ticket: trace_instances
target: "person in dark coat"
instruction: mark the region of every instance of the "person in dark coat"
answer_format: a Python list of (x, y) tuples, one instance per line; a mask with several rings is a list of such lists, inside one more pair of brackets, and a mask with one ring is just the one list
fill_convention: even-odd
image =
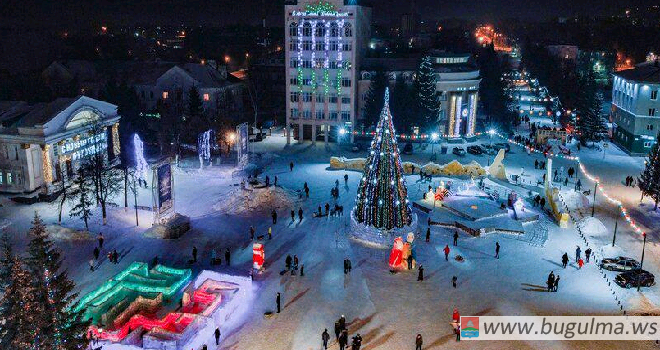
[(342, 315), (339, 320), (340, 329), (343, 331), (344, 330), (346, 330), (346, 319), (344, 315)]
[(339, 339), (340, 333), (341, 333), (341, 329), (339, 321), (336, 321), (334, 325), (334, 329), (336, 337), (336, 341), (340, 340)]
[(456, 246), (457, 246), (457, 242), (458, 238), (459, 237), (458, 232), (455, 232), (453, 236), (453, 245)]
[(324, 349), (327, 349), (327, 347), (329, 339), (329, 334), (327, 330), (328, 329), (324, 329), (324, 332), (322, 334), (322, 340)]
[(291, 221), (294, 222), (295, 220), (295, 212), (292, 208), (290, 215), (291, 213)]
[(578, 262), (580, 260), (581, 256), (581, 248), (578, 246), (576, 246), (575, 255), (575, 261)]
[(415, 350), (422, 350), (423, 340), (422, 336), (421, 334), (417, 334), (415, 342), (415, 346), (416, 346)]
[(425, 239), (426, 237), (425, 241), (428, 242), (430, 241), (430, 227), (427, 227), (426, 235)]
[(298, 255), (294, 255), (293, 260), (293, 266), (294, 270), (298, 270), (299, 260), (297, 256)]
[(98, 259), (100, 252), (98, 248), (99, 247), (95, 247), (93, 251), (94, 260), (98, 260)]
[(407, 258), (408, 270), (412, 270), (412, 265), (413, 259), (412, 254), (409, 254)]
[(343, 330), (340, 335), (339, 338), (338, 343), (339, 341), (339, 346), (340, 350), (345, 350), (345, 348), (348, 342), (348, 335), (346, 330)]
[(500, 247), (499, 242), (496, 242), (495, 254), (495, 258), (499, 259), (499, 255)]
[(567, 253), (564, 253), (562, 257), (562, 264), (563, 268), (566, 268), (567, 264), (568, 264), (569, 260)]
[(99, 233), (98, 237), (99, 249), (102, 249), (103, 248), (104, 238), (102, 233)]
[(301, 222), (303, 218), (303, 212), (302, 208), (299, 208), (298, 214), (299, 218), (300, 223)]
[(290, 167), (290, 171), (292, 171), (294, 167), (294, 163), (292, 162), (290, 162), (289, 167)]
[(452, 279), (452, 284), (455, 289), (457, 285), (457, 276), (453, 276)]
[(348, 272), (350, 273), (352, 269), (352, 264), (350, 259), (347, 259), (347, 264)]
[(424, 273), (423, 275), (424, 269), (423, 267), (420, 263), (418, 275), (418, 279), (416, 280), (421, 281), (425, 280), (424, 279)]
[(301, 277), (304, 276), (304, 264), (302, 264), (300, 270), (300, 275)]
[(276, 298), (277, 313), (280, 313), (281, 309), (281, 297), (279, 292), (278, 291)]
[(197, 262), (197, 251), (198, 253), (196, 246), (194, 246), (192, 250), (192, 252), (193, 262)]
[(348, 260), (346, 257), (343, 262), (344, 272), (344, 274), (347, 274), (348, 270)]
[(540, 203), (541, 209), (545, 209), (544, 208), (546, 201), (545, 197), (543, 197), (540, 199)]
[(309, 198), (309, 187), (305, 187), (304, 190), (307, 198)]
[(349, 178), (347, 174), (345, 174), (344, 177), (345, 184), (347, 184), (348, 180), (348, 178)]
[(225, 258), (227, 266), (229, 266), (230, 265), (230, 261), (231, 255), (229, 248), (226, 248), (225, 253)]
[(277, 212), (274, 210), (272, 210), (271, 217), (272, 215), (272, 220), (273, 224), (276, 224), (277, 222)]
[(554, 286), (555, 278), (553, 271), (551, 271), (551, 272), (548, 276), (547, 282), (547, 286), (548, 292), (550, 292), (552, 291)]
[(250, 232), (250, 240), (253, 240), (254, 238), (255, 230), (253, 226), (251, 226), (250, 229), (249, 234)]
[(557, 292), (559, 282), (560, 278), (560, 277), (561, 276), (557, 275), (554, 281), (553, 287), (553, 291), (556, 292)]
[(220, 337), (221, 334), (219, 329), (217, 327), (214, 332), (215, 339), (216, 341), (216, 345), (219, 345), (219, 341)]
[(585, 250), (586, 263), (588, 263), (589, 262), (592, 251), (591, 248), (589, 248)]
[(292, 259), (293, 258), (289, 255), (288, 254), (285, 260), (286, 268), (287, 271), (291, 269)]
[(329, 203), (326, 203), (325, 206), (325, 215), (328, 216), (329, 214), (329, 210), (330, 206)]

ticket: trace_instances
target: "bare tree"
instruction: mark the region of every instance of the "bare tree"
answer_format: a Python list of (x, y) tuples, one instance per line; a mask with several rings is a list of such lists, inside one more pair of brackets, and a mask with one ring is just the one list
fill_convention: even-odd
[(80, 167), (77, 171), (76, 175), (73, 179), (72, 184), (72, 189), (66, 198), (74, 203), (74, 205), (69, 214), (72, 217), (80, 217), (84, 221), (86, 230), (89, 230), (88, 225), (88, 221), (92, 214), (91, 209), (95, 203), (92, 202), (91, 193), (92, 189), (89, 177), (84, 167)]

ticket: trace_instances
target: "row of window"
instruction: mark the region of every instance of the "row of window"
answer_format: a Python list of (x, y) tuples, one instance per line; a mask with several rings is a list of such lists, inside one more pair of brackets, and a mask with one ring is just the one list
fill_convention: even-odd
[[(629, 137), (625, 134), (620, 131), (617, 131), (616, 133), (619, 137), (622, 140), (626, 142), (629, 140)], [(643, 143), (643, 147), (646, 148), (651, 148), (654, 142), (652, 141), (644, 141)], [(652, 129), (653, 128), (649, 129), (652, 130)], [(648, 130), (648, 125), (647, 128)]]
[[(324, 23), (320, 22), (316, 23), (314, 29), (309, 21), (303, 24), (300, 35), (301, 34), (302, 36), (311, 37), (312, 35), (316, 37), (325, 37), (326, 33), (331, 37), (339, 37), (341, 33), (345, 37), (352, 37), (352, 25), (349, 23), (345, 23), (341, 29), (337, 23), (333, 22), (328, 26)], [(289, 34), (292, 38), (298, 36), (298, 23), (292, 22), (289, 26)]]
[[(311, 110), (306, 110), (300, 111), (295, 108), (291, 108), (290, 113), (291, 119), (298, 119), (299, 117), (303, 119), (312, 119), (312, 115), (318, 120), (326, 120), (325, 110), (317, 110), (313, 114)], [(350, 121), (350, 111), (330, 111), (327, 120), (337, 120), (340, 116), (342, 121)]]
[[(208, 93), (203, 93), (202, 96), (203, 101), (210, 101), (210, 94)], [(169, 92), (167, 91), (163, 91), (162, 94), (162, 99), (166, 100), (167, 99), (169, 98)], [(179, 101), (181, 97), (182, 96), (178, 96)], [(152, 98), (153, 96), (153, 92), (151, 92)], [(143, 98), (144, 96), (144, 90), (143, 92)]]
[[(316, 42), (314, 43), (310, 40), (305, 40), (300, 43), (301, 51), (339, 51), (341, 47), (341, 51), (352, 51), (352, 43), (350, 42), (341, 43), (336, 41), (331, 41), (327, 44), (328, 48), (326, 50), (326, 43), (321, 41)], [(297, 41), (291, 41), (289, 44), (289, 51), (297, 51), (299, 46)]]
[(16, 184), (20, 184), (20, 174), (15, 174), (9, 171), (0, 170), (0, 186), (5, 186), (3, 185), (10, 186)]
[[(295, 92), (290, 92), (290, 102), (300, 102), (298, 101), (307, 102), (311, 102), (313, 98), (313, 94), (310, 92), (301, 92), (303, 93)], [(316, 94), (315, 101), (318, 103), (325, 103), (325, 94)], [(328, 95), (328, 103), (337, 103), (339, 100), (338, 96), (334, 95)], [(341, 104), (351, 104), (351, 98), (346, 96), (341, 96)]]
[[(299, 68), (297, 67), (306, 68), (310, 68), (321, 69), (325, 68), (325, 62), (326, 62), (324, 58), (316, 58), (313, 60), (304, 60), (300, 61), (296, 58), (291, 58), (290, 63), (290, 68)], [(344, 62), (340, 61), (330, 60), (328, 63), (328, 69), (349, 69), (350, 65), (348, 62)]]
[[(302, 86), (312, 86), (314, 82), (311, 78), (304, 78), (300, 79), (296, 78), (290, 78), (290, 85), (295, 86), (299, 85)], [(344, 87), (351, 87), (352, 83), (350, 78), (342, 78), (341, 82), (341, 86)], [(324, 82), (322, 78), (317, 81), (317, 86), (323, 86)], [(331, 85), (334, 85), (335, 78), (330, 78)]]

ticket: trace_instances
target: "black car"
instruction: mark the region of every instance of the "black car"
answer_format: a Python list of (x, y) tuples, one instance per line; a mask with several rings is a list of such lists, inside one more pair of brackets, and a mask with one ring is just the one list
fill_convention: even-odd
[(493, 143), (493, 148), (498, 151), (501, 149), (504, 149), (506, 153), (510, 151), (510, 145), (507, 143), (495, 143), (494, 145)]
[(484, 153), (483, 149), (479, 146), (477, 145), (467, 146), (467, 152), (474, 155), (479, 155)]
[(462, 147), (455, 147), (452, 151), (453, 154), (456, 155), (461, 156), (465, 156), (466, 152)]
[(620, 273), (616, 276), (615, 281), (618, 285), (627, 288), (642, 286), (647, 287), (654, 285), (654, 275), (649, 272), (645, 270), (638, 269)]

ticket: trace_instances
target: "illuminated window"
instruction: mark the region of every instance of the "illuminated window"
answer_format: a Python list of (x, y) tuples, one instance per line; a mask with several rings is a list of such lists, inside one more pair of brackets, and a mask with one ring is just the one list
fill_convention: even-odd
[(3, 183), (3, 173), (4, 172), (0, 171), (0, 185), (4, 184)]
[(166, 91), (163, 91), (162, 94), (162, 98), (164, 99), (168, 99), (169, 95), (170, 94)]
[(347, 37), (352, 37), (352, 28), (350, 23), (346, 23), (344, 27), (344, 36)]
[(12, 174), (13, 173), (9, 172), (7, 174), (7, 184), (10, 185), (12, 184)]
[(297, 36), (297, 24), (294, 22), (290, 24), (289, 28), (289, 32), (290, 36), (294, 37)]
[(658, 92), (658, 90), (653, 90), (652, 92), (651, 90), (651, 95), (650, 99), (653, 100), (657, 100)]
[(656, 109), (654, 108), (650, 108), (648, 112), (648, 115), (651, 116), (655, 116)]
[(208, 93), (204, 93), (203, 96), (203, 100), (206, 101), (210, 101), (210, 95)]

